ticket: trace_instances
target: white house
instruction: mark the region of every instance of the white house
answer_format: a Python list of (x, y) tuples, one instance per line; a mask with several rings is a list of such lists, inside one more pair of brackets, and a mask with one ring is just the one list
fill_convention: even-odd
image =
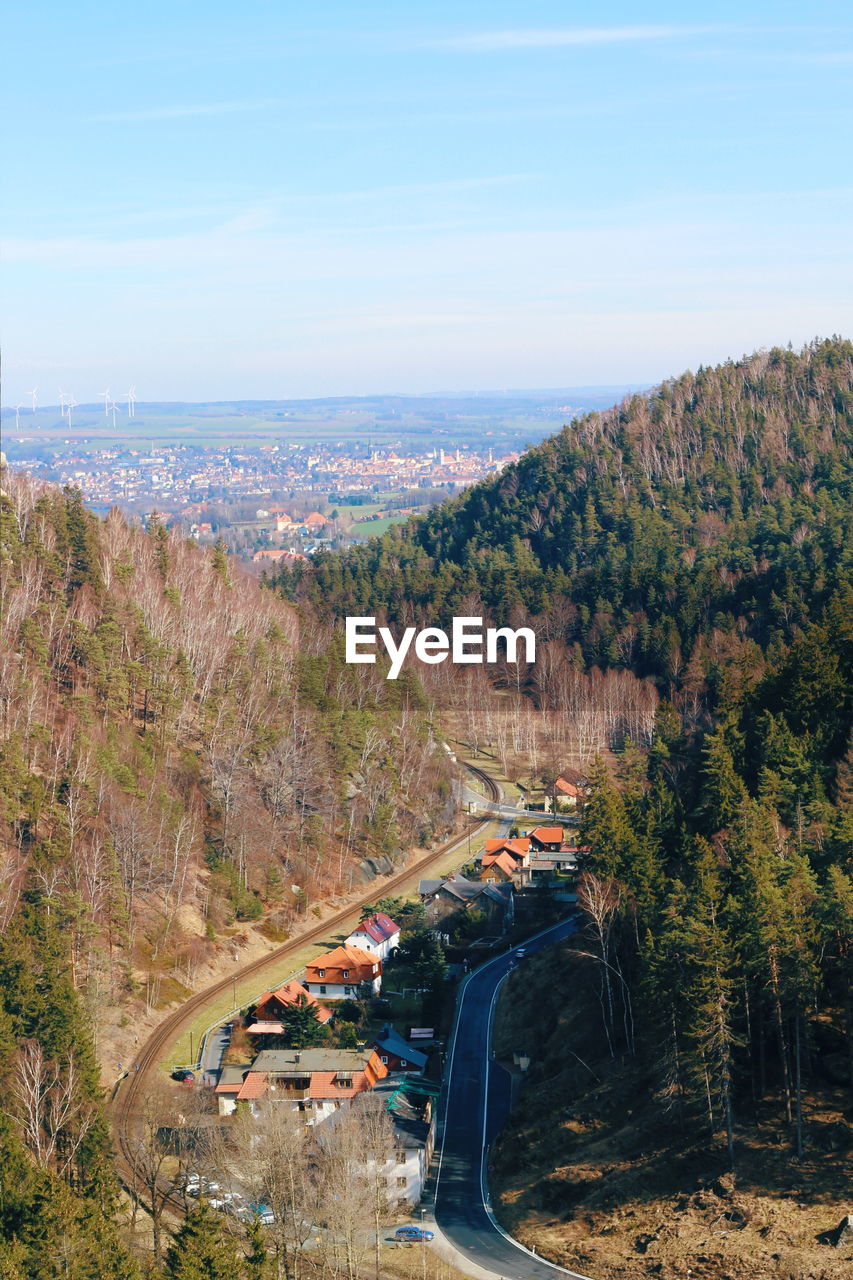
[(352, 945), (346, 944), (320, 956), (306, 967), (304, 985), (310, 994), (319, 998), (332, 999), (357, 999), (363, 996), (378, 995), (381, 987), (382, 962), (379, 957)]
[(377, 912), (359, 924), (346, 940), (344, 945), (352, 945), (366, 952), (377, 955), (384, 961), (400, 945), (400, 927), (382, 912)]

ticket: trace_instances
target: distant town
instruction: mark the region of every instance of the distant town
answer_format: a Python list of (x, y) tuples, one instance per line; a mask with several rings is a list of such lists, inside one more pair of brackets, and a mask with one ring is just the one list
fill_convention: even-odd
[(232, 553), (259, 571), (277, 561), (296, 563), (322, 548), (341, 548), (369, 538), (513, 463), (522, 450), (583, 410), (610, 405), (627, 388), (611, 387), (557, 391), (438, 397), (407, 397), (185, 405), (139, 403), (131, 391), (121, 401), (105, 391), (103, 403), (78, 404), (64, 393), (58, 406), (40, 406), (34, 390), (31, 404), (3, 410), (4, 446), (10, 462), (40, 479), (81, 489), (86, 505), (101, 515), (114, 506), (130, 518), (147, 524), (153, 516), (200, 543), (224, 542)]
[(30, 459), (27, 469), (63, 484), (79, 487), (88, 506), (102, 513), (114, 506), (146, 523), (154, 513), (166, 526), (177, 527), (201, 543), (222, 539), (237, 556), (258, 563), (308, 556), (320, 546), (343, 546), (369, 537), (515, 461), (516, 451), (495, 458), (492, 448), (480, 453), (470, 448), (406, 453), (347, 444), (311, 448), (300, 445), (271, 444), (252, 449), (173, 445), (145, 451), (115, 447), (66, 455), (59, 463)]

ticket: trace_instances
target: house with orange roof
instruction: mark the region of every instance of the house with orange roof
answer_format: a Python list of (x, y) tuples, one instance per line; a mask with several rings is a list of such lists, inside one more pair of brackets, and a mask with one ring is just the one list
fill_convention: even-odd
[(576, 770), (564, 770), (555, 780), (550, 791), (553, 797), (553, 806), (554, 812), (564, 811), (575, 808), (589, 794), (590, 786), (588, 780)]
[(554, 795), (555, 805), (559, 808), (568, 808), (575, 807), (582, 793), (579, 787), (574, 783), (560, 776), (554, 781)]
[(281, 1021), (288, 1009), (299, 1004), (306, 1004), (313, 1007), (318, 1022), (325, 1024), (332, 1018), (332, 1011), (320, 1003), (315, 995), (310, 992), (295, 978), (277, 989), (263, 994), (257, 1004), (255, 1014), (256, 1022), (247, 1028), (249, 1034), (282, 1034), (284, 1029)]
[(502, 853), (506, 853), (518, 861), (523, 862), (530, 852), (531, 846), (530, 838), (526, 836), (511, 838), (492, 838), (485, 841), (483, 858), (497, 855)]
[(511, 882), (522, 867), (522, 863), (517, 861), (504, 851), (498, 854), (484, 855), (481, 861), (480, 881), (493, 884)]
[(306, 967), (304, 985), (311, 994), (330, 999), (356, 999), (366, 996), (378, 995), (381, 988), (382, 960), (377, 956), (348, 943), (320, 956)]
[(324, 527), (328, 522), (327, 517), (315, 511), (308, 514), (301, 523), (307, 528), (318, 531)]
[(537, 852), (556, 852), (560, 850), (565, 834), (563, 827), (559, 826), (548, 827), (543, 825), (535, 828), (527, 833), (531, 843), (532, 851)]
[(529, 861), (531, 842), (526, 836), (518, 838), (497, 838), (487, 839), (480, 860), (481, 869), (479, 879), (486, 883), (505, 883), (512, 880)]
[(359, 1093), (371, 1090), (389, 1073), (375, 1047), (356, 1050), (326, 1048), (293, 1050), (263, 1050), (249, 1067), (224, 1066), (216, 1091), (220, 1116), (232, 1114), (242, 1102), (246, 1104), (254, 1116), (259, 1114), (261, 1104), (286, 1106), (304, 1116), (306, 1125), (318, 1125), (350, 1102)]

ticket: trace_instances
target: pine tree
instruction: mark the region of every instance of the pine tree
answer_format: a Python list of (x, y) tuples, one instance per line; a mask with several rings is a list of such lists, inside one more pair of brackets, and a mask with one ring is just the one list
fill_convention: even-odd
[(318, 1021), (315, 1005), (309, 1003), (307, 996), (301, 996), (293, 1003), (288, 1005), (282, 1013), (283, 1038), (287, 1047), (298, 1049), (306, 1048), (321, 1043), (327, 1036), (324, 1026)]
[(735, 822), (740, 808), (747, 795), (746, 787), (736, 768), (734, 755), (730, 745), (733, 729), (730, 721), (707, 736), (703, 747), (702, 794), (701, 807), (707, 830), (711, 832), (731, 826)]
[(725, 905), (720, 873), (710, 846), (704, 845), (699, 851), (699, 866), (690, 904), (690, 914), (685, 923), (685, 939), (688, 949), (687, 980), (689, 984), (688, 1002), (691, 1012), (688, 1035), (693, 1051), (693, 1071), (705, 1093), (711, 1131), (716, 1128), (716, 1104), (718, 1100), (726, 1133), (729, 1162), (734, 1167), (733, 1087), (733, 1055), (736, 1042), (733, 1021), (733, 979), (734, 955), (730, 937), (723, 924)]
[(234, 1242), (222, 1234), (221, 1222), (207, 1205), (202, 1203), (190, 1210), (175, 1237), (166, 1255), (165, 1275), (170, 1280), (233, 1280), (239, 1273), (239, 1266)]
[(584, 806), (579, 836), (581, 844), (591, 848), (583, 867), (600, 878), (619, 877), (625, 867), (631, 865), (636, 848), (636, 839), (624, 801), (611, 780), (603, 760), (597, 755), (590, 771), (591, 792)]

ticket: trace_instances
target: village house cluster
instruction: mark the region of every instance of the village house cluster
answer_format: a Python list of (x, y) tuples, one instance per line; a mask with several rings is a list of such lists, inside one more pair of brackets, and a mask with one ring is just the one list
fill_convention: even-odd
[[(215, 1089), (220, 1117), (228, 1117), (243, 1107), (262, 1124), (266, 1108), (283, 1106), (300, 1116), (307, 1127), (330, 1126), (363, 1093), (384, 1098), (393, 1126), (393, 1143), (383, 1175), (390, 1195), (401, 1207), (417, 1203), (423, 1190), (433, 1146), (438, 1083), (428, 1076), (430, 1053), (436, 1046), (433, 1029), (411, 1026), (400, 1031), (390, 1020), (356, 1040), (355, 1031), (346, 1047), (332, 1042), (326, 1032), (324, 1043), (299, 1042), (292, 1033), (298, 1018), (335, 1032), (354, 1004), (375, 1009), (386, 968), (401, 945), (401, 926), (379, 909), (362, 921), (339, 945), (311, 960), (301, 976), (261, 995), (242, 1029), (249, 1050), (244, 1061), (223, 1064)], [(423, 926), (436, 942), (459, 951), (458, 939), (467, 939), (462, 948), (499, 945), (513, 927), (517, 892), (543, 890), (558, 899), (572, 900), (579, 859), (585, 850), (571, 839), (564, 825), (552, 821), (531, 827), (527, 832), (487, 839), (483, 849), (465, 873), (419, 881)], [(552, 788), (554, 808), (572, 808), (587, 791), (587, 780), (567, 769)]]
[[(415, 1204), (421, 1196), (434, 1141), (434, 1100), (439, 1087), (422, 1079), (429, 1060), (423, 1043), (409, 1043), (388, 1022), (365, 1044), (354, 1049), (329, 1046), (298, 1048), (271, 1047), (285, 1035), (288, 1011), (307, 1008), (321, 1026), (333, 1021), (335, 1002), (368, 1000), (381, 992), (383, 966), (400, 944), (400, 927), (384, 913), (378, 911), (364, 921), (340, 945), (307, 965), (303, 980), (293, 979), (260, 997), (245, 1033), (256, 1050), (250, 1062), (223, 1065), (215, 1090), (220, 1116), (233, 1115), (242, 1104), (261, 1122), (264, 1105), (285, 1106), (302, 1117), (307, 1126), (328, 1125), (361, 1094), (372, 1091), (385, 1099), (393, 1127), (393, 1143), (383, 1175), (391, 1197), (401, 1205)], [(422, 1080), (416, 1087), (409, 1083), (416, 1076)]]

